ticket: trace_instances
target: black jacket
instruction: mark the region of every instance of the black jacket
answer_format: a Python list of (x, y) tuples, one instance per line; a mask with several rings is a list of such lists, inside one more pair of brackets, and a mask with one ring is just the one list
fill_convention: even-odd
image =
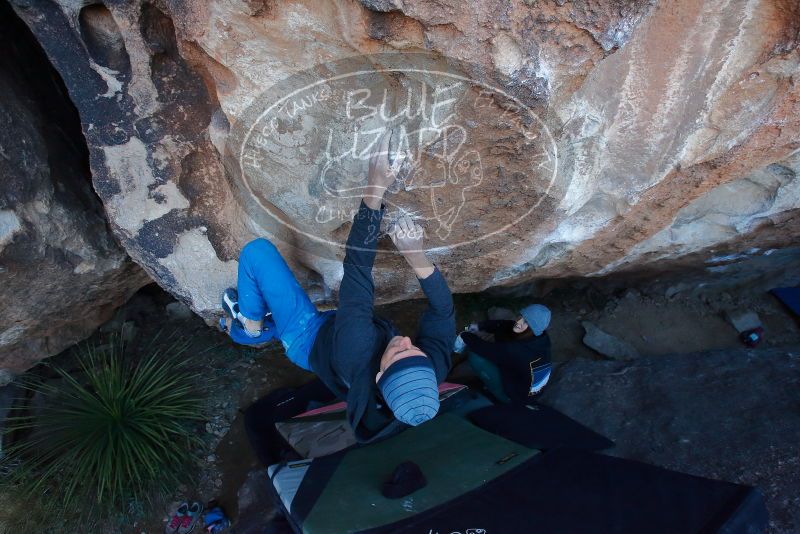
[[(371, 210), (362, 201), (349, 235), (343, 264), (344, 273), (339, 292), (339, 305), (335, 314), (323, 324), (318, 333), (310, 355), (310, 367), (337, 396), (347, 401), (347, 417), (358, 441), (364, 443), (387, 437), (405, 427), (380, 400), (375, 378), (379, 369), (380, 359), (390, 339), (399, 333), (388, 320), (374, 315), (374, 290), (372, 271), (376, 253), (378, 231), (384, 210)], [(428, 300), (428, 307), (420, 319), (414, 342), (431, 360), (439, 383), (443, 382), (450, 370), (452, 349), (455, 336), (455, 323), (452, 295), (438, 267), (431, 275), (419, 282)]]
[(488, 332), (495, 335), (495, 342), (487, 341), (475, 334), (467, 332), (461, 334), (462, 339), (471, 351), (495, 364), (500, 369), (503, 386), (503, 390), (514, 403), (523, 404), (530, 401), (529, 395), (532, 379), (533, 369), (551, 363), (551, 349), (549, 337), (546, 331), (539, 336), (533, 336), (521, 339), (514, 339), (512, 327), (516, 321), (506, 320), (491, 320), (482, 322), (478, 326), (481, 331)]

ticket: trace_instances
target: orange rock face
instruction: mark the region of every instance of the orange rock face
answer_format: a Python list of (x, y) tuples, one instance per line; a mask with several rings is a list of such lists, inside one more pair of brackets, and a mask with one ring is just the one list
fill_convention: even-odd
[[(800, 198), (800, 106), (798, 102), (800, 7), (792, 0), (668, 1), (569, 0), (461, 1), (407, 0), (128, 2), (120, 5), (60, 6), (13, 0), (16, 11), (29, 25), (61, 74), (80, 113), (91, 154), (95, 188), (124, 247), (161, 285), (211, 319), (221, 290), (235, 283), (237, 251), (253, 237), (269, 236), (282, 250), (316, 300), (333, 302), (341, 275), (342, 246), (366, 178), (366, 160), (375, 139), (384, 129), (392, 130), (391, 157), (404, 164), (387, 202), (387, 220), (409, 212), (425, 227), (429, 251), (456, 291), (471, 291), (547, 277), (589, 276), (741, 253), (755, 254), (792, 243)], [(376, 227), (380, 253), (375, 273), (380, 301), (408, 298), (418, 290), (415, 279)]]

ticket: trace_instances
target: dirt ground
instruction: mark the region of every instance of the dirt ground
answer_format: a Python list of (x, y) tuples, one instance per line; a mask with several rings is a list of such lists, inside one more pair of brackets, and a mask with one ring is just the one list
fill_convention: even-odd
[[(765, 327), (764, 341), (755, 351), (800, 343), (800, 325), (775, 298), (761, 289), (744, 287), (734, 290), (641, 291), (634, 289), (608, 289), (592, 282), (559, 287), (538, 298), (498, 296), (483, 294), (456, 295), (457, 324), (461, 327), (486, 317), (486, 311), (494, 306), (515, 310), (533, 301), (548, 305), (554, 313), (549, 333), (552, 340), (554, 362), (563, 363), (576, 359), (603, 360), (603, 356), (584, 345), (581, 321), (590, 321), (605, 331), (633, 345), (643, 358), (741, 347), (736, 331), (725, 318), (725, 311), (756, 311)], [(174, 500), (160, 517), (150, 518), (131, 526), (130, 533), (161, 532), (169, 510), (185, 499), (196, 499), (205, 502), (218, 501), (235, 522), (238, 518), (239, 491), (250, 472), (260, 467), (248, 444), (240, 415), (241, 411), (263, 395), (278, 387), (298, 385), (312, 378), (310, 374), (290, 364), (277, 343), (262, 349), (252, 349), (235, 345), (224, 335), (195, 316), (179, 318), (167, 314), (166, 309), (173, 299), (153, 285), (142, 290), (130, 300), (104, 330), (111, 330), (126, 322), (135, 323), (135, 337), (150, 336), (160, 329), (175, 328), (192, 340), (192, 351), (197, 354), (198, 364), (208, 375), (208, 421), (202, 431), (207, 450), (199, 451), (197, 481), (194, 487), (176, 488)], [(417, 319), (425, 305), (425, 300), (413, 300), (379, 307), (378, 313), (392, 319), (402, 332), (413, 336)]]

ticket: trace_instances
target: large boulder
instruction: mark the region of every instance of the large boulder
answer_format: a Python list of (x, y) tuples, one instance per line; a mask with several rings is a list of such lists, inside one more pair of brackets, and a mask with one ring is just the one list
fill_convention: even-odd
[(48, 61), (26, 27), (5, 3), (0, 8), (0, 41), (3, 51), (0, 64), (0, 242), (0, 385), (43, 358), (55, 354), (89, 335), (113, 314), (116, 308), (149, 279), (116, 242), (105, 221), (102, 204), (92, 189), (87, 153), (76, 112)]
[[(798, 229), (800, 114), (798, 94), (800, 6), (791, 0), (490, 1), (378, 0), (319, 2), (280, 0), (141, 1), (98, 3), (12, 0), (15, 10), (28, 23), (60, 73), (78, 109), (90, 151), (93, 178), (112, 227), (127, 251), (157, 282), (209, 320), (214, 315), (220, 291), (235, 282), (237, 253), (250, 238), (267, 235), (281, 248), (303, 284), (319, 302), (334, 298), (341, 276), (342, 245), (365, 178), (366, 155), (375, 136), (386, 126), (393, 129), (393, 154), (407, 156), (401, 179), (388, 199), (388, 219), (405, 210), (424, 222), (433, 255), (456, 291), (471, 291), (544, 277), (587, 276), (688, 261), (696, 263), (787, 246)], [(419, 286), (376, 228), (381, 250), (375, 275), (381, 300), (408, 298)]]

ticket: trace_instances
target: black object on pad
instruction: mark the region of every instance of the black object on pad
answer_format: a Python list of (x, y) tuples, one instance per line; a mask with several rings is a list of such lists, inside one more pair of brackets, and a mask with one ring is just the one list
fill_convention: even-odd
[(415, 462), (407, 461), (399, 464), (394, 470), (390, 476), (384, 483), (382, 489), (382, 495), (389, 499), (395, 499), (404, 497), (418, 490), (427, 486), (427, 481), (419, 466)]
[(613, 441), (593, 431), (554, 409), (547, 406), (532, 402), (529, 406), (507, 405), (494, 405), (476, 410), (468, 414), (469, 421), (483, 429), (525, 446), (541, 450), (547, 450), (565, 447), (582, 450), (595, 451), (603, 450), (614, 446)]

